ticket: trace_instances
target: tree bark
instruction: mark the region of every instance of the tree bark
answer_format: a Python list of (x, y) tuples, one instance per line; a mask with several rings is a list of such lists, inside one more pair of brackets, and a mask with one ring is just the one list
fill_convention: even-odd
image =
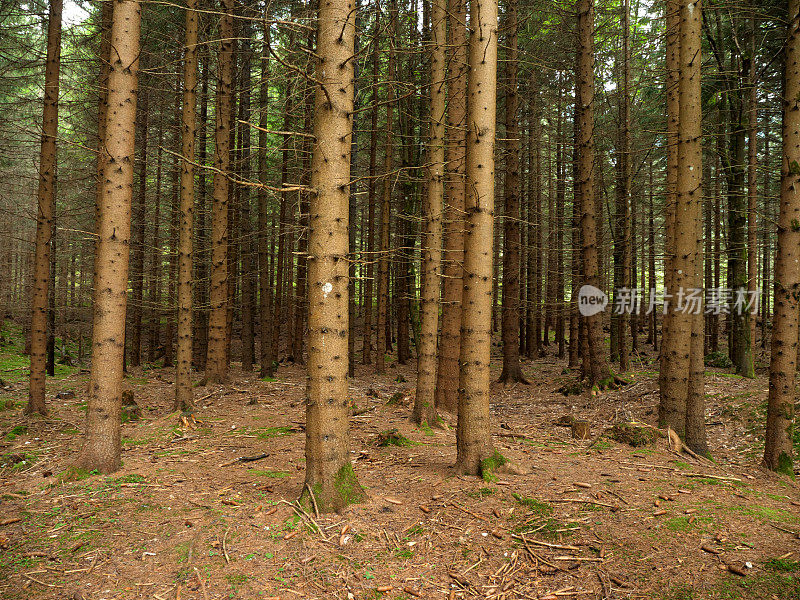
[(528, 383), (521, 370), (519, 352), (520, 326), (520, 248), (521, 244), (520, 225), (520, 199), (519, 156), (521, 145), (519, 137), (518, 114), (519, 97), (517, 91), (518, 52), (517, 31), (517, 0), (507, 0), (505, 27), (507, 31), (506, 48), (506, 78), (505, 111), (506, 147), (504, 194), (505, 205), (502, 302), (502, 322), (503, 366), (499, 381), (505, 384), (520, 382)]
[(393, 138), (395, 93), (396, 63), (394, 44), (397, 36), (398, 27), (397, 0), (391, 0), (389, 8), (390, 13), (389, 36), (389, 51), (387, 71), (387, 100), (385, 152), (382, 197), (380, 215), (380, 230), (379, 237), (377, 331), (375, 373), (379, 374), (385, 372), (385, 356), (389, 345), (386, 339), (386, 331), (389, 318), (389, 289), (390, 267), (389, 247), (390, 241), (390, 218), (392, 190), (396, 179), (392, 174), (393, 164)]
[(455, 414), (458, 404), (458, 381), (461, 334), (461, 322), (463, 277), (465, 176), (465, 142), (467, 67), (466, 32), (467, 9), (465, 0), (448, 0), (448, 81), (445, 183), (445, 203), (443, 219), (443, 270), (442, 307), (436, 392), (436, 408)]
[(464, 266), (458, 407), (456, 472), (478, 476), (491, 467), (490, 460), (495, 454), (491, 442), (489, 405), (490, 399), (490, 372), (489, 368), (491, 344), (493, 251), (495, 114), (497, 79), (497, 0), (471, 0), (470, 15), (468, 102), (466, 149), (466, 197), (465, 201), (466, 231), (464, 246)]
[(380, 10), (376, 3), (375, 9), (373, 39), (372, 64), (372, 76), (371, 80), (372, 92), (371, 97), (372, 107), (370, 111), (370, 147), (369, 152), (367, 233), (367, 269), (365, 285), (364, 328), (363, 334), (362, 361), (364, 365), (371, 364), (373, 347), (372, 343), (373, 329), (375, 278), (375, 216), (376, 194), (377, 159), (378, 119), (379, 43), (378, 39)]
[(37, 200), (37, 219), (31, 318), (30, 371), (29, 400), (25, 410), (26, 414), (38, 413), (44, 415), (47, 411), (45, 401), (46, 378), (48, 301), (50, 282), (51, 245), (54, 234), (55, 191), (56, 171), (56, 137), (58, 133), (58, 109), (61, 37), (62, 0), (51, 0), (48, 19), (47, 50), (45, 70), (44, 103)]
[(120, 467), (121, 441), (121, 414), (122, 373), (128, 276), (130, 223), (133, 188), (134, 144), (140, 25), (140, 4), (134, 0), (116, 0), (112, 19), (108, 103), (109, 107), (104, 148), (105, 153), (102, 202), (99, 212), (97, 257), (95, 278), (92, 362), (86, 417), (86, 429), (83, 447), (77, 461), (78, 465), (88, 470), (96, 469), (103, 473), (113, 472)]
[(441, 279), (442, 233), (442, 212), (444, 192), (446, 81), (445, 47), (446, 41), (446, 0), (432, 0), (432, 36), (430, 48), (430, 111), (428, 153), (427, 193), (423, 209), (424, 231), (422, 242), (422, 277), (420, 343), (418, 354), (417, 383), (414, 407), (412, 418), (418, 424), (426, 423), (430, 425), (436, 423), (435, 393), (437, 358), (437, 337), (439, 326), (439, 295)]
[[(578, 183), (581, 205), (581, 244), (584, 284), (599, 288), (600, 284), (596, 202), (594, 184), (595, 173), (594, 168), (594, 55), (593, 44), (594, 22), (594, 0), (579, 0), (577, 9), (578, 13), (578, 42), (579, 60), (578, 78), (579, 112), (577, 116), (579, 125), (579, 137), (577, 146), (578, 158)], [(584, 318), (586, 325), (586, 337), (589, 371), (586, 375), (590, 386), (601, 384), (611, 376), (605, 355), (602, 325), (602, 312)]]
[(193, 407), (193, 389), (191, 379), (192, 347), (192, 252), (194, 205), (194, 173), (198, 71), (197, 51), (199, 15), (197, 9), (198, 0), (186, 0), (184, 72), (183, 100), (181, 129), (182, 143), (182, 156), (180, 178), (180, 219), (178, 253), (178, 302), (175, 401), (174, 408), (185, 411)]
[(798, 299), (800, 292), (800, 1), (789, 0), (789, 19), (785, 52), (783, 107), (783, 149), (777, 252), (775, 263), (775, 294), (770, 363), (770, 376), (764, 458), (764, 465), (774, 471), (793, 476), (792, 444), (795, 396), (795, 376), (798, 341)]
[(212, 246), (210, 303), (211, 309), (209, 320), (208, 349), (205, 377), (205, 383), (218, 383), (227, 379), (226, 341), (228, 290), (228, 216), (229, 190), (228, 171), (230, 167), (230, 125), (232, 86), (232, 62), (233, 30), (232, 20), (233, 0), (222, 0), (222, 13), (220, 21), (220, 45), (218, 67), (217, 106), (216, 111), (213, 190), (212, 203), (212, 229), (211, 242)]
[[(272, 226), (269, 222), (270, 213), (267, 190), (260, 186), (257, 193), (258, 208), (259, 285), (260, 319), (260, 378), (272, 377), (274, 373), (273, 335), (274, 327), (272, 320), (272, 304), (273, 292), (270, 279), (270, 260), (271, 256), (270, 231)], [(263, 42), (259, 86), (259, 121), (260, 127), (258, 137), (258, 177), (261, 184), (266, 185), (268, 181), (267, 164), (267, 155), (269, 120), (268, 108), (269, 92), (269, 47), (270, 43), (269, 2), (265, 8), (263, 27)]]
[(141, 108), (139, 112), (139, 189), (135, 201), (133, 214), (134, 242), (131, 248), (131, 295), (129, 357), (131, 366), (138, 367), (141, 362), (142, 330), (142, 311), (144, 276), (145, 229), (146, 217), (147, 173), (148, 168), (147, 155), (148, 107), (148, 99), (147, 88), (140, 84)]
[(350, 444), (348, 424), (348, 337), (348, 238), (351, 135), (354, 100), (353, 64), (355, 15), (348, 0), (329, 0), (320, 4), (316, 53), (318, 57), (314, 128), (315, 140), (312, 163), (312, 191), (309, 210), (309, 261), (308, 402), (306, 412), (306, 476), (305, 501), (309, 495), (321, 512), (338, 511), (365, 496), (350, 463)]

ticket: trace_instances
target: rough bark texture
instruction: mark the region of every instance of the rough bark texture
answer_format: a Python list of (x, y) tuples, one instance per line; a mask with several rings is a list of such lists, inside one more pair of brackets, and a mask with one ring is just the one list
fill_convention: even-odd
[(783, 111), (783, 156), (781, 170), (781, 186), (778, 228), (778, 242), (774, 273), (775, 283), (774, 321), (772, 335), (766, 438), (764, 464), (767, 468), (793, 476), (792, 441), (795, 395), (795, 375), (798, 340), (798, 298), (800, 294), (800, 15), (800, 1), (790, 0), (789, 5), (790, 18), (785, 49), (785, 85)]
[[(702, 290), (703, 286), (703, 232), (702, 228), (703, 198), (701, 71), (702, 59), (701, 48), (702, 8), (701, 1), (681, 0), (679, 103), (679, 139), (678, 209), (686, 208), (676, 225), (676, 234), (679, 225), (693, 232), (693, 239), (686, 240), (693, 245), (689, 249), (691, 262), (689, 288)], [(705, 455), (709, 453), (706, 434), (704, 406), (704, 319), (702, 310), (698, 309), (690, 313), (690, 351), (685, 423), (685, 441), (687, 446), (697, 453)]]
[[(375, 278), (375, 220), (378, 128), (378, 91), (379, 69), (379, 43), (374, 43), (371, 59), (372, 67), (372, 76), (371, 83), (372, 87), (370, 119), (370, 135), (368, 193), (367, 239), (367, 271), (365, 284), (364, 323), (362, 354), (362, 364), (371, 364), (373, 347), (372, 343), (373, 329)], [(377, 40), (380, 12), (376, 3), (374, 34)]]
[(33, 280), (31, 325), (29, 402), (25, 409), (26, 414), (37, 413), (46, 414), (45, 396), (46, 380), (48, 299), (50, 283), (51, 244), (54, 231), (56, 162), (56, 138), (58, 131), (58, 110), (62, 0), (51, 0), (48, 21), (47, 53), (45, 69), (44, 103), (37, 201), (38, 205)]
[[(665, 252), (664, 285), (666, 294), (675, 294), (677, 289), (675, 280), (677, 251), (676, 246), (677, 184), (678, 168), (679, 71), (680, 59), (680, 41), (679, 37), (680, 23), (678, 0), (668, 0), (666, 7), (667, 46), (666, 59), (667, 82), (667, 158), (665, 214)], [(679, 435), (684, 436), (689, 344), (688, 324), (683, 322), (673, 326), (674, 309), (672, 301), (665, 306), (662, 327), (662, 341), (659, 377), (660, 398), (658, 419), (661, 426), (671, 426)]]
[(398, 30), (397, 1), (393, 0), (390, 6), (389, 43), (389, 51), (387, 71), (387, 99), (386, 130), (383, 186), (380, 213), (378, 273), (377, 328), (375, 373), (383, 373), (385, 369), (385, 357), (388, 345), (385, 332), (388, 323), (390, 262), (389, 254), (391, 197), (396, 177), (392, 174), (393, 164), (393, 137), (394, 119), (396, 64), (394, 44)]
[(320, 0), (317, 48), (318, 56), (314, 127), (315, 141), (312, 163), (312, 193), (310, 198), (308, 264), (309, 289), (308, 396), (306, 414), (306, 493), (312, 495), (320, 511), (337, 511), (363, 497), (363, 491), (357, 481), (349, 456), (350, 446), (348, 422), (348, 251), (349, 193), (352, 114), (354, 103), (353, 63), (350, 59), (354, 51), (354, 10), (349, 0)]
[(495, 111), (497, 80), (497, 0), (471, 0), (470, 19), (468, 102), (466, 151), (466, 227), (464, 245), (464, 283), (463, 287), (457, 434), (457, 472), (464, 474), (480, 474), (486, 471), (493, 454), (490, 430), (489, 398), (490, 394), (490, 358), (491, 340), (493, 252)]
[[(272, 335), (274, 328), (271, 321), (272, 311), (272, 287), (270, 283), (270, 245), (269, 234), (272, 226), (268, 226), (269, 218), (269, 211), (267, 190), (259, 186), (258, 193), (258, 217), (259, 229), (258, 236), (259, 258), (260, 341), (260, 374), (261, 378), (270, 377), (274, 374), (273, 364), (274, 360)], [(258, 137), (258, 176), (259, 182), (266, 185), (268, 181), (267, 162), (267, 155), (269, 120), (268, 110), (269, 88), (269, 41), (268, 8), (266, 8), (263, 26), (263, 45), (259, 85), (259, 97), (260, 127)]]
[(220, 20), (220, 41), (216, 111), (213, 190), (212, 195), (211, 270), (210, 308), (207, 356), (205, 378), (205, 383), (219, 383), (227, 378), (226, 341), (228, 292), (228, 219), (229, 183), (227, 173), (230, 167), (230, 125), (232, 85), (232, 47), (233, 29), (232, 20), (233, 0), (222, 0), (223, 13)]
[(439, 325), (439, 297), (442, 248), (442, 212), (444, 189), (445, 136), (446, 82), (445, 48), (446, 38), (446, 0), (432, 0), (432, 33), (430, 59), (431, 91), (428, 154), (428, 170), (427, 193), (423, 210), (424, 226), (422, 249), (422, 274), (420, 344), (418, 352), (417, 382), (413, 416), (415, 423), (436, 423), (435, 392), (437, 357), (437, 341)]
[(193, 404), (193, 390), (191, 380), (192, 342), (192, 248), (194, 205), (194, 168), (198, 71), (197, 51), (198, 31), (198, 23), (197, 0), (187, 0), (185, 22), (184, 83), (181, 131), (182, 141), (182, 154), (180, 178), (180, 217), (178, 252), (178, 302), (175, 401), (175, 409), (188, 410)]
[(108, 101), (109, 107), (106, 126), (102, 205), (99, 211), (98, 238), (94, 298), (92, 365), (87, 403), (85, 440), (77, 464), (88, 470), (96, 469), (103, 473), (113, 472), (120, 467), (121, 414), (125, 322), (128, 276), (130, 223), (133, 186), (134, 149), (140, 22), (140, 4), (132, 0), (116, 0), (112, 22)]
[(439, 409), (453, 413), (458, 409), (458, 376), (461, 333), (461, 300), (463, 288), (464, 214), (465, 181), (464, 176), (467, 67), (466, 46), (466, 0), (448, 0), (449, 43), (448, 68), (448, 91), (445, 194), (446, 198), (443, 222), (443, 276), (441, 325), (436, 393), (436, 405)]
[(520, 223), (520, 164), (519, 157), (521, 144), (519, 138), (518, 113), (519, 97), (517, 91), (518, 54), (517, 41), (517, 0), (508, 0), (505, 27), (507, 32), (506, 45), (506, 78), (505, 113), (506, 145), (504, 199), (505, 206), (504, 233), (502, 303), (502, 324), (503, 364), (500, 381), (504, 383), (527, 382), (522, 373), (519, 354), (520, 324), (520, 248), (521, 244)]
[[(579, 0), (577, 9), (578, 13), (578, 90), (579, 100), (577, 157), (578, 167), (578, 184), (581, 206), (581, 244), (584, 284), (600, 288), (599, 267), (599, 251), (597, 241), (597, 218), (594, 181), (594, 114), (593, 110), (594, 94), (594, 57), (593, 44), (594, 22), (594, 7), (593, 0)], [(605, 354), (602, 326), (602, 312), (582, 319), (586, 322), (586, 341), (588, 373), (586, 373), (589, 385), (595, 385), (609, 378), (610, 373)]]
[(147, 178), (148, 167), (147, 158), (148, 105), (146, 88), (143, 84), (141, 88), (140, 108), (138, 116), (139, 128), (139, 189), (134, 202), (133, 211), (133, 229), (131, 251), (131, 293), (130, 320), (129, 359), (131, 366), (139, 366), (141, 362), (142, 330), (142, 305), (143, 299), (146, 214)]

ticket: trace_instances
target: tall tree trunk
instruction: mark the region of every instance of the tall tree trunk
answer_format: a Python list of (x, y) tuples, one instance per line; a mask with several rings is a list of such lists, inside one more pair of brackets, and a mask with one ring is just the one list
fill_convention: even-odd
[[(703, 190), (701, 73), (702, 58), (701, 51), (702, 9), (701, 0), (681, 0), (680, 51), (678, 157), (679, 161), (677, 184), (678, 203), (677, 212), (680, 216), (676, 223), (676, 250), (681, 257), (684, 250), (682, 228), (694, 235), (685, 241), (690, 245), (685, 249), (689, 257), (686, 267), (690, 276), (684, 289), (688, 292), (699, 291), (702, 298), (703, 249), (702, 240)], [(708, 451), (705, 423), (704, 362), (703, 346), (704, 342), (704, 321), (702, 307), (689, 313), (690, 324), (689, 367), (685, 423), (685, 439), (687, 446), (697, 453), (707, 455)]]
[(379, 64), (379, 23), (380, 11), (379, 6), (376, 2), (375, 8), (372, 57), (371, 98), (372, 106), (370, 112), (370, 141), (368, 183), (367, 251), (367, 269), (365, 285), (364, 328), (363, 334), (362, 361), (364, 365), (371, 364), (373, 347), (372, 345), (374, 306), (375, 240), (375, 216), (376, 194), (378, 119), (379, 102), (378, 98)]
[(233, 10), (233, 0), (222, 0), (222, 15), (220, 21), (220, 42), (215, 133), (214, 168), (212, 206), (212, 265), (210, 297), (211, 310), (209, 319), (208, 350), (205, 377), (205, 383), (218, 383), (227, 379), (226, 341), (228, 290), (228, 217), (229, 189), (228, 172), (230, 168), (230, 124), (232, 88)]
[(348, 504), (360, 501), (364, 495), (350, 461), (350, 442), (348, 424), (347, 342), (348, 316), (348, 227), (352, 114), (354, 103), (353, 63), (355, 14), (347, 0), (320, 2), (316, 53), (318, 57), (314, 129), (315, 141), (312, 166), (312, 190), (309, 211), (309, 301), (308, 374), (306, 420), (306, 472), (304, 496), (323, 512), (338, 511)]
[(199, 148), (197, 152), (198, 162), (202, 167), (198, 175), (197, 213), (198, 219), (196, 241), (196, 249), (194, 256), (196, 267), (195, 289), (196, 293), (195, 314), (195, 331), (193, 335), (195, 357), (194, 361), (197, 370), (204, 371), (207, 353), (208, 333), (208, 240), (207, 221), (208, 205), (206, 199), (207, 180), (205, 168), (207, 156), (207, 135), (206, 122), (208, 118), (208, 53), (199, 48), (202, 76), (200, 95), (201, 99), (200, 117), (198, 139)]
[[(676, 244), (675, 218), (677, 207), (678, 145), (680, 42), (680, 15), (679, 0), (666, 0), (666, 132), (667, 152), (665, 208), (664, 261), (664, 289), (666, 294), (674, 294), (676, 289), (674, 279), (675, 272)], [(662, 340), (660, 356), (659, 382), (660, 396), (658, 418), (660, 426), (670, 426), (683, 436), (685, 411), (685, 391), (673, 388), (674, 378), (681, 375), (672, 361), (679, 353), (684, 359), (682, 366), (685, 374), (689, 364), (684, 364), (688, 356), (687, 350), (689, 341), (685, 326), (680, 329), (680, 339), (676, 339), (677, 330), (671, 325), (674, 312), (672, 303), (665, 303), (662, 320)], [(681, 350), (680, 343), (685, 344)]]
[[(251, 211), (251, 187), (243, 184), (240, 188), (239, 224), (242, 264), (241, 291), (242, 349), (241, 362), (243, 371), (251, 373), (255, 359), (254, 320), (255, 298), (256, 257), (252, 234)], [(240, 53), (242, 61), (240, 84), (242, 91), (239, 106), (240, 120), (249, 124), (241, 123), (241, 153), (240, 176), (243, 181), (249, 181), (251, 177), (251, 108), (250, 98), (251, 94), (251, 54), (252, 22), (244, 18), (241, 24), (242, 30), (241, 48)]]
[(92, 360), (86, 416), (85, 440), (77, 464), (88, 470), (96, 469), (103, 473), (113, 472), (120, 467), (121, 443), (121, 396), (122, 392), (125, 318), (127, 294), (131, 206), (133, 190), (134, 144), (140, 25), (140, 4), (134, 0), (119, 0), (114, 6), (110, 45), (113, 50), (109, 56), (108, 112), (105, 142), (103, 146), (105, 152), (102, 205), (99, 211), (97, 259), (95, 279)]
[(385, 358), (387, 347), (392, 345), (386, 341), (386, 331), (389, 318), (389, 294), (390, 260), (389, 256), (391, 199), (395, 178), (392, 173), (393, 167), (393, 138), (396, 73), (395, 43), (398, 29), (397, 0), (391, 0), (389, 8), (390, 13), (389, 36), (389, 49), (387, 79), (387, 103), (384, 175), (380, 217), (378, 281), (377, 335), (375, 373), (383, 373), (385, 369)]
[(466, 160), (466, 231), (464, 247), (464, 277), (459, 380), (456, 471), (463, 474), (486, 474), (498, 463), (491, 439), (489, 406), (492, 299), (492, 261), (494, 202), (494, 154), (497, 75), (497, 0), (471, 0), (470, 17), (468, 100)]
[(503, 366), (499, 381), (506, 384), (514, 382), (527, 382), (521, 370), (519, 352), (520, 326), (520, 248), (521, 244), (520, 227), (520, 179), (519, 174), (520, 132), (518, 124), (518, 108), (519, 100), (517, 90), (518, 55), (517, 38), (517, 0), (507, 0), (505, 27), (507, 31), (506, 82), (505, 108), (506, 150), (504, 191), (505, 208), (504, 229), (502, 312)]
[(458, 404), (458, 388), (463, 279), (464, 225), (464, 201), (466, 192), (464, 175), (465, 161), (466, 92), (467, 80), (466, 24), (467, 16), (466, 0), (448, 0), (448, 70), (445, 187), (446, 202), (443, 219), (443, 270), (442, 307), (436, 392), (436, 408), (452, 413), (456, 412)]
[(138, 367), (141, 362), (142, 330), (142, 311), (144, 276), (145, 227), (146, 221), (147, 166), (148, 96), (146, 87), (140, 82), (140, 89), (139, 134), (139, 189), (135, 201), (133, 214), (134, 242), (131, 249), (131, 299), (130, 322), (130, 349), (129, 358), (131, 366)]
[(160, 237), (161, 193), (162, 170), (163, 116), (160, 115), (157, 134), (157, 146), (155, 194), (153, 221), (153, 234), (148, 269), (150, 273), (149, 300), (150, 307), (149, 316), (149, 331), (148, 358), (151, 363), (156, 360), (160, 342), (161, 280), (162, 263), (163, 263)]
[(48, 19), (47, 52), (45, 70), (44, 103), (37, 201), (38, 202), (31, 319), (30, 373), (29, 400), (25, 414), (38, 413), (44, 415), (47, 411), (45, 403), (47, 342), (47, 319), (52, 237), (54, 233), (56, 162), (56, 138), (58, 131), (58, 103), (59, 89), (62, 0), (51, 0)]
[[(528, 292), (528, 322), (526, 330), (528, 357), (535, 359), (540, 357), (541, 324), (542, 258), (542, 192), (541, 169), (541, 140), (542, 134), (540, 106), (536, 101), (529, 123), (528, 151), (533, 154), (530, 164), (529, 175), (531, 186), (527, 200), (529, 207), (528, 278), (527, 282)], [(531, 208), (531, 197), (533, 197), (533, 204)]]
[[(270, 279), (271, 270), (270, 266), (271, 250), (270, 235), (271, 227), (268, 223), (270, 214), (267, 190), (262, 187), (258, 187), (258, 212), (259, 284), (260, 320), (260, 374), (262, 378), (272, 377), (274, 373), (273, 335), (274, 327), (272, 320), (272, 305), (273, 291)], [(259, 86), (259, 107), (258, 162), (258, 180), (264, 186), (268, 183), (267, 162), (267, 155), (269, 120), (268, 108), (269, 92), (269, 47), (270, 43), (269, 2), (265, 8), (263, 27), (263, 42)]]
[(191, 380), (192, 342), (192, 254), (194, 202), (194, 172), (198, 70), (197, 51), (199, 15), (197, 11), (198, 0), (187, 0), (185, 20), (185, 52), (184, 57), (182, 122), (181, 133), (182, 141), (180, 183), (180, 219), (178, 253), (178, 303), (175, 402), (174, 408), (186, 411), (193, 405), (193, 390)]
[(800, 295), (800, 176), (800, 1), (789, 0), (789, 19), (785, 52), (783, 110), (783, 149), (777, 253), (775, 263), (775, 297), (771, 349), (769, 390), (765, 441), (764, 464), (768, 469), (793, 476), (792, 448), (795, 395), (795, 377), (798, 337), (798, 299)]
[[(597, 243), (597, 214), (594, 181), (595, 177), (594, 164), (594, 55), (593, 44), (594, 22), (594, 0), (578, 0), (578, 43), (579, 61), (578, 80), (579, 112), (577, 116), (579, 125), (578, 154), (578, 186), (581, 204), (581, 248), (584, 283), (599, 289), (599, 251)], [(611, 377), (605, 354), (602, 327), (602, 312), (585, 317), (589, 372), (587, 374), (589, 386), (593, 386), (601, 383)]]
[[(758, 101), (755, 62), (755, 19), (753, 15), (748, 32), (748, 40), (750, 48), (750, 75), (748, 83), (748, 152), (748, 169), (747, 178), (748, 194), (747, 217), (747, 252), (748, 300), (756, 300), (758, 291), (758, 257), (757, 234), (757, 170), (758, 166), (757, 151), (758, 127)], [(754, 309), (749, 316), (749, 334), (752, 354), (756, 339), (756, 333), (757, 311)]]
[(437, 358), (437, 335), (439, 327), (439, 299), (442, 246), (442, 212), (444, 192), (446, 81), (446, 0), (432, 0), (432, 33), (430, 57), (430, 111), (428, 153), (427, 193), (423, 207), (424, 231), (422, 242), (422, 266), (421, 317), (416, 393), (412, 419), (417, 423), (436, 424), (435, 393)]

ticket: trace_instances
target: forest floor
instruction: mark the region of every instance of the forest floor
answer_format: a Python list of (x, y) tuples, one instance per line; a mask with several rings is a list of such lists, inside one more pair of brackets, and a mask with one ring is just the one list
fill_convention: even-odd
[[(230, 384), (196, 389), (198, 427), (182, 428), (179, 414), (171, 411), (174, 370), (152, 368), (132, 370), (126, 380), (144, 414), (123, 424), (123, 469), (110, 477), (68, 469), (79, 447), (85, 409), (87, 372), (64, 369), (48, 386), (49, 417), (25, 419), (20, 412), (27, 395), (24, 369), (13, 363), (10, 349), (0, 352), (0, 377), (5, 379), (0, 412), (0, 598), (95, 600), (150, 598), (157, 600), (265, 599), (483, 598), (493, 600), (532, 599), (800, 599), (800, 487), (759, 468), (767, 388), (764, 372), (751, 381), (711, 368), (706, 382), (709, 441), (716, 464), (672, 453), (663, 440), (636, 448), (602, 437), (591, 448), (557, 423), (564, 414), (590, 421), (593, 437), (619, 418), (655, 423), (658, 394), (653, 354), (641, 356), (631, 386), (593, 398), (561, 395), (556, 389), (575, 379), (553, 355), (523, 365), (532, 385), (493, 386), (494, 441), (498, 449), (527, 473), (488, 481), (454, 475), (455, 435), (453, 428), (422, 431), (408, 421), (415, 379), (413, 367), (392, 365), (382, 377), (360, 364), (350, 389), (357, 414), (352, 419), (353, 467), (369, 498), (338, 515), (303, 514), (290, 505), (301, 493), (304, 476), (304, 369), (283, 364), (272, 382), (234, 368)], [(394, 427), (409, 440), (405, 445), (377, 446), (380, 434)], [(234, 459), (264, 453), (268, 456), (245, 464)]]

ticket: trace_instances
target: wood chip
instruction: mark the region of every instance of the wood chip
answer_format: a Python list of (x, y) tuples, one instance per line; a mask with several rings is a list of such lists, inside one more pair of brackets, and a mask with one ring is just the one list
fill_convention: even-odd
[(375, 590), (380, 593), (385, 593), (393, 590), (395, 588), (394, 587), (390, 585), (387, 585), (383, 586), (378, 586)]
[(424, 505), (420, 505), (419, 507), (422, 512), (427, 514), (431, 512), (431, 509), (427, 506), (423, 504)]
[(708, 545), (704, 544), (702, 546), (701, 544), (701, 549), (706, 552), (711, 554), (718, 555), (722, 554), (723, 553), (719, 550)]
[(653, 514), (653, 516), (661, 516), (667, 513), (667, 511), (663, 509), (656, 511)]
[(576, 487), (587, 489), (591, 489), (592, 485), (588, 483), (582, 482), (575, 482), (572, 484)]
[(11, 517), (13, 518), (9, 518), (1, 520), (0, 521), (0, 526), (4, 526), (8, 525), (22, 521), (22, 517)]
[(421, 595), (419, 591), (415, 589), (410, 586), (405, 586), (403, 589), (404, 592), (411, 595), (415, 597), (421, 597)]
[(384, 500), (389, 503), (395, 505), (401, 505), (404, 503), (403, 502), (395, 498), (391, 497), (384, 497)]

